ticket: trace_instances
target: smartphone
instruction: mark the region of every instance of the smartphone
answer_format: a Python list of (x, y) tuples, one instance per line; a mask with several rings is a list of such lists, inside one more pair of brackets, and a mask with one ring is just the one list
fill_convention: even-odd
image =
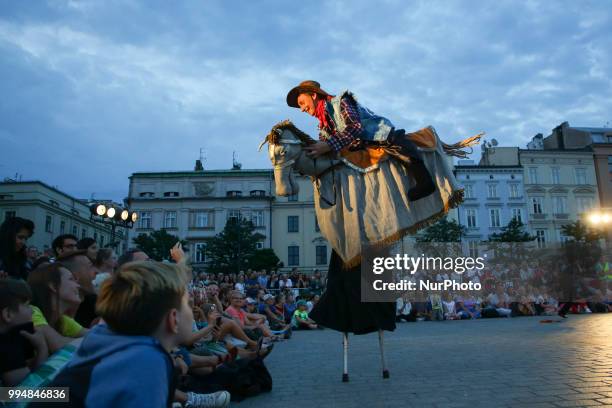
[(29, 333), (34, 333), (34, 326), (32, 322), (28, 322), (23, 324), (12, 327), (6, 334), (13, 340), (12, 343), (21, 345), (23, 352), (24, 358), (27, 360), (33, 358), (35, 355), (35, 351), (34, 347), (31, 343), (27, 338), (20, 334), (21, 331), (25, 331)]
[(222, 323), (222, 318), (221, 316), (216, 319), (216, 323), (215, 325), (216, 327), (220, 327)]

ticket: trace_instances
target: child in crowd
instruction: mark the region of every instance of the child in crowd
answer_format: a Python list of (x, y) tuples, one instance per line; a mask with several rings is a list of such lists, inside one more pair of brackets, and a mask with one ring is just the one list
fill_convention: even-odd
[(11, 279), (0, 279), (0, 377), (2, 386), (16, 386), (34, 369), (41, 365), (48, 357), (48, 349), (42, 332), (34, 329), (32, 322), (32, 311), (28, 303), (32, 297), (30, 289), (23, 280)]
[(292, 324), (293, 328), (298, 329), (315, 329), (319, 328), (315, 321), (309, 318), (307, 310), (307, 305), (305, 301), (301, 300), (297, 302), (297, 310), (294, 311), (292, 320)]
[[(97, 304), (97, 310), (105, 323), (95, 326), (84, 339), (74, 357), (49, 386), (56, 387), (70, 387), (70, 402), (72, 406), (103, 407), (114, 406), (118, 407), (129, 406), (157, 407), (170, 406), (175, 398), (175, 363), (169, 353), (188, 339), (192, 331), (193, 317), (186, 288), (188, 277), (185, 268), (176, 265), (153, 262), (132, 262), (122, 266), (117, 273), (102, 284)], [(185, 406), (216, 407), (227, 407), (231, 396), (225, 391), (207, 395), (179, 393)]]

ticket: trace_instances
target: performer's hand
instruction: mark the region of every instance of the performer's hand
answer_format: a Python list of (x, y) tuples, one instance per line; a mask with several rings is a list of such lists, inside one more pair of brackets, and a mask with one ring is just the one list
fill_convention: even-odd
[(313, 158), (317, 158), (325, 154), (330, 152), (332, 150), (330, 145), (326, 142), (322, 141), (317, 142), (317, 143), (307, 146), (304, 148), (307, 152), (308, 156), (312, 157)]

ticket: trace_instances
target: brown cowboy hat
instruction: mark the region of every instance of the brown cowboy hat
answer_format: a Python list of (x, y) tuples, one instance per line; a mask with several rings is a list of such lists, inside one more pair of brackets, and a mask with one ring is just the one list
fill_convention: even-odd
[(288, 106), (296, 108), (299, 108), (297, 101), (298, 96), (302, 93), (316, 93), (326, 97), (330, 95), (322, 89), (319, 83), (313, 80), (305, 80), (295, 87), (289, 91), (286, 98)]

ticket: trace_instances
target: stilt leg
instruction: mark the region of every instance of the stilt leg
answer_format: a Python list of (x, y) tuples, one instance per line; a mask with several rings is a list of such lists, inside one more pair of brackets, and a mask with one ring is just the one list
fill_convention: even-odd
[(343, 369), (342, 382), (347, 382), (349, 381), (348, 370), (348, 333), (344, 332), (346, 333), (343, 333), (343, 357), (344, 359), (343, 364), (344, 362)]
[(384, 351), (384, 334), (383, 330), (379, 330), (378, 335), (379, 333), (379, 339), (380, 351), (382, 366), (382, 374), (384, 379), (386, 379), (390, 377), (390, 375), (386, 365), (386, 361)]

